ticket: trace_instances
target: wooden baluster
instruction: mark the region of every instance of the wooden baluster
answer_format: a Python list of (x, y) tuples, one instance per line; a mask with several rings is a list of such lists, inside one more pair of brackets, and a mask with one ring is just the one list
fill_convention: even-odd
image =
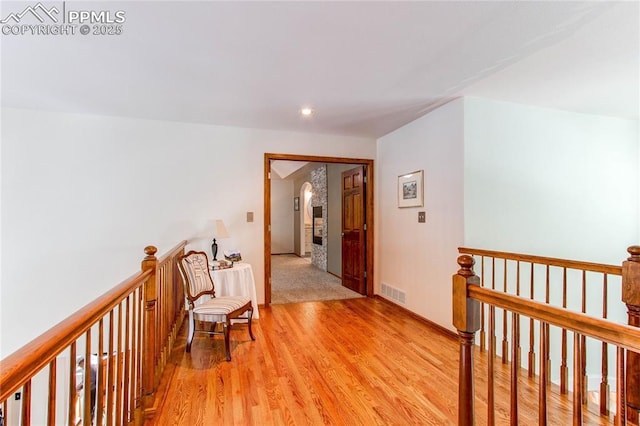
[(165, 262), (162, 269), (162, 314), (161, 312), (162, 320), (162, 346), (161, 369), (162, 372), (166, 363), (166, 359), (168, 356), (167, 350), (169, 346), (169, 330), (170, 320), (169, 316), (170, 310), (169, 304), (170, 284), (168, 274), (169, 270), (168, 266), (168, 262)]
[(139, 308), (140, 304), (139, 291), (135, 291), (131, 296), (133, 302), (132, 323), (133, 331), (131, 339), (131, 352), (132, 356), (131, 375), (131, 380), (133, 384), (131, 392), (131, 399), (130, 406), (132, 411), (133, 421), (136, 425), (142, 423), (142, 416), (140, 416), (139, 404), (138, 403), (140, 395), (140, 352), (139, 339), (141, 327), (140, 326), (140, 312)]
[(76, 384), (76, 342), (74, 341), (71, 345), (69, 351), (69, 394), (68, 417), (68, 426), (76, 426), (76, 407), (75, 405), (77, 393)]
[(469, 255), (458, 256), (459, 271), (453, 277), (453, 324), (458, 331), (460, 347), (459, 369), (458, 410), (458, 425), (465, 426), (474, 425), (474, 398), (473, 357), (474, 336), (480, 327), (480, 302), (468, 298), (468, 285), (479, 285), (479, 278), (473, 272), (474, 259)]
[[(535, 342), (534, 323), (534, 319), (530, 317), (529, 336), (529, 342), (528, 365), (528, 377), (532, 378), (535, 377), (535, 353), (534, 348)], [(534, 301), (534, 268), (535, 264), (531, 263), (530, 280), (530, 299)]]
[(130, 349), (130, 330), (131, 326), (130, 315), (130, 295), (125, 300), (125, 326), (124, 349), (124, 353), (123, 398), (122, 423), (126, 425), (129, 423), (130, 417), (129, 393), (130, 391), (130, 380), (131, 376), (130, 371), (131, 365), (130, 356), (131, 358)]
[(581, 426), (583, 421), (582, 404), (582, 349), (582, 336), (578, 333), (574, 333), (573, 365), (573, 426)]
[[(568, 393), (568, 377), (567, 354), (567, 330), (562, 328), (561, 351), (560, 381), (560, 391), (562, 395)], [(565, 266), (563, 270), (562, 303), (562, 307), (565, 308), (567, 307), (567, 270)]]
[(176, 316), (178, 310), (176, 302), (177, 302), (176, 284), (175, 267), (175, 263), (173, 258), (170, 263), (170, 275), (169, 273), (170, 281), (170, 286), (171, 290), (170, 294), (171, 300), (170, 307), (171, 305), (171, 331), (171, 346), (173, 346), (173, 341), (174, 343), (177, 321), (177, 314)]
[(162, 264), (158, 264), (157, 275), (157, 298), (156, 305), (157, 309), (156, 314), (157, 327), (156, 346), (157, 344), (156, 352), (157, 356), (156, 369), (156, 373), (161, 372), (162, 364), (163, 349), (164, 313), (164, 268)]
[[(485, 304), (481, 302), (481, 318), (480, 341), (480, 351), (485, 353), (486, 349), (486, 343), (485, 320)], [(485, 273), (484, 256), (481, 256), (481, 287), (485, 287)]]
[(166, 261), (163, 274), (163, 318), (163, 350), (162, 371), (164, 371), (164, 366), (166, 365), (166, 361), (169, 355), (167, 351), (169, 347), (170, 307), (170, 295), (171, 283), (169, 279), (169, 263)]
[(162, 371), (166, 363), (166, 359), (168, 356), (167, 350), (169, 346), (169, 342), (170, 310), (170, 289), (171, 289), (169, 277), (169, 263), (167, 262), (164, 267), (163, 278), (163, 304), (164, 308), (163, 315), (163, 343), (164, 341), (163, 350), (163, 354)]
[(167, 361), (170, 355), (170, 350), (173, 345), (173, 326), (175, 325), (174, 308), (174, 297), (175, 295), (173, 289), (174, 289), (173, 274), (173, 264), (171, 260), (167, 264), (167, 315), (166, 313), (167, 321), (167, 349), (166, 347)]
[(56, 400), (57, 394), (56, 390), (57, 382), (57, 360), (55, 357), (49, 364), (48, 391), (47, 423), (48, 426), (54, 426), (56, 423)]
[(114, 312), (113, 309), (109, 312), (109, 324), (108, 343), (107, 366), (108, 364), (107, 373), (107, 395), (106, 411), (107, 425), (113, 425), (114, 403)]
[[(586, 373), (587, 347), (586, 349), (586, 336), (582, 335), (581, 338), (581, 361), (580, 359), (582, 376), (581, 377), (582, 399), (582, 403), (586, 405), (588, 401), (588, 395), (587, 391), (588, 385), (588, 379)], [(582, 272), (582, 313), (586, 313), (586, 300), (587, 296), (586, 287), (586, 272), (584, 269)]]
[[(158, 267), (156, 278), (156, 336), (155, 341), (156, 345), (155, 356), (156, 354), (155, 363), (155, 370), (156, 374), (155, 378), (157, 379), (161, 370), (162, 346), (162, 331), (163, 323), (162, 325), (163, 309), (163, 289), (162, 274), (160, 268)], [(157, 380), (154, 380), (154, 389), (157, 388)]]
[[(176, 328), (176, 333), (177, 333), (184, 319), (185, 301), (183, 294), (183, 287), (184, 289), (183, 279), (180, 273), (177, 264), (177, 259), (176, 257), (174, 267), (174, 278), (176, 286), (176, 304), (177, 310), (176, 315), (178, 318), (178, 325)], [(181, 249), (181, 256), (185, 254), (184, 249)]]
[(97, 363), (96, 401), (95, 414), (95, 425), (103, 425), (104, 408), (106, 384), (105, 385), (106, 369), (103, 361), (104, 353), (104, 320), (102, 317), (98, 323), (98, 340)]
[[(507, 310), (503, 308), (502, 315), (503, 320), (502, 337), (502, 363), (504, 364), (508, 363), (509, 359), (508, 351), (509, 351), (508, 341), (507, 337), (508, 333), (508, 321)], [(503, 289), (504, 293), (507, 293), (507, 259), (504, 259), (503, 282)]]
[[(494, 379), (494, 365), (496, 354), (497, 342), (495, 330), (496, 330), (496, 314), (495, 306), (491, 305), (489, 307), (489, 339), (488, 346), (489, 348), (487, 374), (487, 424), (490, 426), (495, 424), (495, 402)], [(491, 286), (492, 290), (495, 290), (495, 257), (490, 258), (492, 262), (491, 271)]]
[(31, 392), (31, 381), (30, 379), (25, 382), (22, 389), (21, 412), (21, 426), (31, 426), (31, 405), (32, 401)]
[[(600, 414), (608, 416), (610, 411), (610, 396), (609, 398), (610, 388), (608, 382), (608, 345), (606, 342), (602, 342), (601, 363), (601, 372), (600, 395)], [(602, 299), (603, 301), (602, 316), (605, 320), (608, 315), (607, 305), (608, 295), (608, 276), (605, 272), (603, 280), (603, 289)]]
[(123, 362), (122, 339), (123, 329), (122, 324), (123, 320), (122, 309), (122, 301), (118, 306), (118, 317), (117, 324), (118, 322), (117, 335), (117, 347), (115, 356), (116, 360), (116, 377), (114, 394), (115, 392), (115, 416), (116, 426), (120, 426), (122, 418), (122, 383), (123, 375), (122, 366)]
[(515, 313), (512, 313), (512, 352), (511, 356), (512, 360), (511, 367), (511, 380), (510, 387), (511, 385), (510, 406), (510, 422), (511, 426), (518, 426), (518, 387), (519, 365), (519, 348), (516, 343), (519, 339), (519, 332), (517, 324), (519, 323), (519, 315)]
[(547, 422), (547, 396), (548, 374), (547, 370), (548, 366), (545, 356), (548, 352), (548, 324), (541, 321), (540, 324), (540, 366), (539, 389), (539, 401), (538, 408), (539, 426), (546, 426)]
[(157, 345), (156, 312), (157, 284), (157, 259), (155, 255), (157, 248), (153, 246), (148, 246), (144, 249), (146, 256), (142, 262), (142, 271), (151, 270), (151, 275), (145, 283), (144, 287), (145, 291), (144, 340), (143, 348), (145, 352), (142, 369), (143, 393), (143, 409), (149, 408), (154, 405), (155, 394)]
[(626, 400), (625, 371), (625, 352), (624, 348), (619, 347), (617, 348), (616, 367), (616, 407), (615, 426), (626, 426)]
[[(157, 374), (156, 379), (163, 369), (164, 361), (165, 340), (166, 336), (165, 332), (166, 326), (166, 275), (166, 269), (164, 264), (158, 266), (158, 279), (157, 283), (158, 289), (157, 295), (158, 299), (157, 307), (158, 306), (157, 316), (159, 328), (158, 326), (157, 352), (158, 356), (156, 372)], [(156, 387), (158, 382), (156, 380)]]
[[(493, 335), (493, 346), (491, 349), (494, 357), (496, 355), (497, 339), (496, 340), (495, 330), (495, 307), (493, 307), (492, 311), (494, 322), (492, 326), (490, 324), (490, 331)], [(492, 275), (491, 280), (492, 290), (495, 290), (496, 287), (495, 282), (495, 257), (492, 257)]]
[[(547, 340), (546, 345), (546, 351), (543, 355), (546, 363), (546, 370), (547, 374), (546, 383), (549, 384), (551, 383), (551, 371), (550, 348), (550, 324), (544, 324), (547, 330), (545, 335)], [(545, 300), (546, 304), (550, 304), (550, 267), (547, 263), (546, 267)]]
[(494, 332), (495, 328), (495, 306), (489, 305), (489, 328), (490, 332), (489, 337), (489, 352), (487, 360), (488, 364), (487, 369), (487, 402), (488, 410), (487, 415), (488, 421), (488, 425), (495, 425), (495, 402), (494, 379), (494, 365), (496, 354), (496, 336)]
[(167, 282), (166, 289), (167, 287), (166, 302), (167, 309), (166, 316), (167, 327), (166, 334), (166, 338), (167, 344), (165, 349), (167, 361), (170, 355), (170, 350), (173, 345), (172, 326), (173, 328), (174, 322), (173, 307), (174, 303), (173, 280), (173, 265), (172, 261), (167, 261)]
[[(622, 273), (622, 301), (626, 304), (628, 311), (628, 324), (636, 327), (640, 327), (640, 246), (632, 246), (628, 248), (628, 252), (631, 256), (627, 260), (623, 262)], [(626, 391), (627, 419), (630, 424), (638, 425), (638, 413), (640, 409), (640, 354), (629, 350), (626, 357)]]
[[(520, 331), (520, 315), (513, 317), (514, 321), (512, 319), (512, 328), (516, 329), (515, 333), (512, 332), (512, 345), (516, 345), (516, 351), (511, 351), (517, 355), (515, 358), (512, 355), (512, 359), (519, 369), (521, 365), (521, 356)], [(517, 276), (516, 281), (516, 295), (520, 297), (520, 261), (517, 261), (516, 268), (516, 272)]]
[(136, 412), (135, 422), (136, 426), (141, 426), (144, 422), (144, 407), (143, 403), (144, 393), (144, 385), (142, 377), (142, 368), (144, 364), (143, 342), (144, 334), (144, 295), (142, 290), (138, 290), (137, 295), (138, 314), (137, 341), (137, 346), (138, 350), (136, 356), (136, 387), (137, 391)]
[(91, 327), (85, 332), (85, 346), (84, 363), (83, 376), (84, 380), (83, 385), (84, 404), (83, 411), (83, 424), (90, 424), (91, 414), (91, 378), (92, 374), (91, 370)]
[(177, 263), (177, 256), (172, 261), (172, 265), (173, 277), (172, 279), (174, 287), (173, 296), (174, 294), (174, 320), (173, 337), (175, 342), (177, 334), (181, 324), (180, 318), (180, 314), (182, 311), (180, 302), (184, 300), (182, 288), (182, 284), (179, 277)]
[(174, 297), (173, 266), (173, 261), (169, 260), (166, 265), (167, 273), (166, 280), (167, 278), (167, 286), (166, 284), (167, 292), (166, 296), (167, 300), (166, 304), (167, 306), (167, 311), (166, 315), (167, 319), (167, 347), (166, 345), (167, 353), (167, 360), (170, 354), (168, 351), (173, 345), (173, 328), (175, 324), (174, 309)]

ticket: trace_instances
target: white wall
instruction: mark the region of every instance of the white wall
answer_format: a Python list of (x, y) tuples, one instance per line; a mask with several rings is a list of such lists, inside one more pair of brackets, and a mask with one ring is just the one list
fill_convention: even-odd
[[(563, 112), (475, 98), (467, 98), (452, 102), (378, 140), (377, 171), (377, 284), (384, 283), (407, 292), (407, 308), (447, 328), (451, 328), (450, 278), (456, 269), (457, 245), (618, 264), (626, 257), (626, 246), (638, 243), (639, 141), (638, 121)], [(425, 208), (397, 209), (397, 175), (420, 169), (425, 169)], [(427, 212), (427, 224), (418, 224), (416, 215), (421, 209)]]
[(638, 243), (638, 121), (551, 110), (483, 99), (467, 98), (465, 102), (465, 246), (528, 253), (606, 263), (620, 264), (626, 256), (626, 247)]
[[(379, 283), (384, 283), (406, 292), (406, 308), (444, 327), (452, 329), (451, 276), (457, 269), (457, 247), (463, 243), (463, 99), (458, 99), (399, 129), (379, 139), (378, 146), (376, 182), (377, 194), (376, 238), (378, 243), (377, 251), (376, 290), (380, 289)], [(397, 187), (398, 175), (424, 169), (424, 208), (397, 208)], [(417, 223), (418, 211), (426, 211), (427, 223)]]
[[(626, 247), (638, 243), (638, 169), (638, 121), (573, 113), (468, 97), (465, 101), (465, 161), (464, 174), (465, 246), (605, 263), (620, 264), (627, 257)], [(620, 279), (609, 277), (609, 319), (626, 323), (626, 309), (620, 301)], [(600, 346), (589, 340), (587, 369), (591, 390), (600, 376)], [(581, 307), (581, 277), (570, 273), (568, 289), (568, 308), (579, 311)], [(551, 336), (552, 381), (559, 381), (560, 332), (552, 327)], [(601, 301), (599, 297), (587, 297), (587, 314), (601, 315)], [(551, 289), (551, 304), (562, 305), (561, 285)], [(545, 292), (541, 274), (536, 281), (536, 297), (543, 300)], [(587, 289), (596, 289), (601, 285), (601, 277), (595, 282), (588, 277)], [(609, 355), (609, 371), (614, 372), (615, 355), (611, 349)], [(522, 322), (521, 334), (528, 336), (528, 322)], [(557, 284), (562, 281), (556, 270)], [(569, 347), (569, 365), (573, 353)], [(497, 324), (503, 320), (498, 312)]]
[(271, 179), (271, 254), (294, 253), (294, 207), (293, 203), (294, 193), (294, 185), (293, 181), (289, 180)]
[[(183, 239), (191, 240), (193, 248), (209, 251), (215, 218), (224, 220), (231, 236), (221, 248), (232, 247), (241, 250), (244, 259), (253, 265), (259, 302), (264, 302), (263, 228), (263, 166), (265, 152), (370, 158), (375, 158), (375, 140), (355, 138), (86, 115), (53, 113), (4, 108), (2, 119), (2, 248), (0, 357), (7, 355), (138, 270), (145, 245), (155, 244), (161, 254)], [(254, 223), (246, 223), (247, 211), (254, 211)]]

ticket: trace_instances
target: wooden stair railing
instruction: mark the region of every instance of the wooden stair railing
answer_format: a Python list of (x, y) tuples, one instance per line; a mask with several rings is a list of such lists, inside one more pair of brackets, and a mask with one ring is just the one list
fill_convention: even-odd
[[(4, 422), (3, 426), (56, 425), (62, 424), (73, 425), (142, 425), (145, 418), (153, 415), (160, 399), (157, 394), (159, 381), (184, 316), (182, 283), (176, 268), (177, 257), (184, 253), (187, 242), (183, 241), (158, 260), (155, 255), (157, 249), (152, 246), (146, 247), (140, 273), (135, 274), (10, 355), (0, 361), (0, 417)], [(19, 393), (21, 398), (17, 402), (13, 396)]]
[[(550, 327), (558, 327), (562, 333), (560, 369), (560, 393), (568, 393), (568, 363), (573, 365), (573, 401), (574, 424), (582, 424), (582, 408), (587, 402), (587, 370), (586, 337), (598, 340), (602, 345), (600, 396), (600, 413), (603, 420), (609, 416), (608, 345), (616, 345), (616, 424), (637, 424), (640, 392), (640, 319), (640, 246), (629, 247), (630, 258), (623, 263), (623, 267), (484, 250), (461, 248), (459, 252), (481, 256), (481, 278), (472, 270), (476, 260), (468, 255), (459, 256), (460, 270), (453, 277), (453, 322), (460, 336), (460, 366), (459, 425), (470, 425), (474, 423), (473, 401), (473, 349), (476, 338), (476, 332), (480, 331), (479, 342), (481, 352), (487, 351), (487, 424), (495, 424), (495, 403), (493, 387), (494, 359), (498, 357), (496, 346), (496, 310), (502, 310), (502, 336), (501, 355), (503, 364), (510, 359), (511, 381), (510, 424), (517, 424), (518, 412), (518, 381), (522, 363), (526, 365), (529, 377), (536, 377), (535, 322), (539, 325), (537, 337), (540, 349), (537, 353), (539, 372), (539, 424), (546, 424), (547, 408), (547, 390), (551, 386)], [(628, 309), (628, 325), (608, 320), (608, 276), (621, 276), (622, 298)], [(602, 318), (586, 312), (587, 282), (592, 283), (594, 274), (602, 274)], [(579, 310), (567, 309), (567, 286), (571, 284), (567, 277), (567, 270), (576, 270), (581, 282), (581, 299), (578, 304)], [(561, 268), (562, 306), (552, 306), (549, 302), (553, 286), (550, 268)], [(521, 316), (527, 317), (529, 354), (525, 364), (520, 360)], [(567, 360), (567, 333), (573, 333), (573, 360)], [(540, 280), (544, 289), (545, 295), (533, 294)], [(503, 281), (501, 288), (496, 287), (496, 275), (500, 275)], [(521, 285), (521, 276), (530, 276), (530, 281)], [(542, 276), (539, 281), (535, 280), (534, 271), (540, 271)], [(523, 262), (530, 265), (527, 271), (520, 270)], [(529, 283), (529, 294), (520, 290)], [(496, 264), (503, 265), (502, 270), (496, 270)], [(516, 263), (509, 269), (508, 261)]]
[[(583, 313), (587, 313), (587, 299), (600, 301), (601, 312), (588, 312), (592, 315), (597, 314), (604, 318), (608, 318), (609, 306), (617, 297), (609, 298), (610, 284), (619, 284), (622, 273), (621, 266), (578, 261), (463, 247), (459, 249), (460, 254), (468, 254), (479, 260), (480, 268), (481, 286), (498, 290), (501, 284), (501, 291), (519, 296), (528, 293), (529, 299), (543, 299), (546, 304), (552, 304), (551, 294), (560, 293), (562, 307), (566, 308), (568, 304), (568, 290), (580, 286), (579, 305), (573, 304)], [(524, 327), (528, 332), (527, 370), (530, 378), (536, 375), (535, 364), (536, 355), (544, 357), (546, 364), (547, 381), (551, 383), (551, 366), (550, 351), (553, 346), (550, 341), (550, 331), (547, 327), (545, 353), (537, 353), (535, 346), (534, 320), (530, 319)], [(480, 347), (481, 352), (486, 352), (488, 343), (496, 351), (496, 330), (495, 323), (497, 313), (495, 307), (486, 307), (481, 304)], [(604, 341), (601, 345), (601, 380), (599, 388), (599, 409), (601, 414), (608, 415), (610, 406), (609, 367), (609, 346)], [(561, 330), (561, 351), (559, 373), (559, 382), (561, 394), (567, 394), (569, 386), (567, 330)], [(501, 360), (504, 365), (509, 359), (508, 327), (510, 324), (508, 316), (502, 311), (501, 331)], [(584, 336), (581, 343), (584, 348), (582, 353), (583, 375), (580, 382), (583, 389), (583, 402), (587, 402), (587, 389), (586, 362), (587, 358), (586, 339)], [(520, 361), (521, 346), (520, 335), (521, 323), (512, 328), (516, 334), (513, 340), (517, 346), (511, 350)], [(491, 334), (487, 337), (485, 322), (493, 324)], [(622, 312), (623, 304), (619, 301), (618, 311)], [(593, 286), (602, 283), (600, 291)]]

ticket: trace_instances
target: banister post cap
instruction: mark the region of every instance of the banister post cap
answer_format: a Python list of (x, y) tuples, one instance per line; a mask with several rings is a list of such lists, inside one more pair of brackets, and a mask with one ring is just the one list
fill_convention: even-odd
[(475, 260), (472, 256), (468, 255), (462, 255), (458, 257), (457, 262), (459, 264), (460, 268), (457, 273), (464, 276), (470, 276), (474, 275), (473, 268), (475, 264)]
[(475, 260), (472, 256), (466, 255), (460, 255), (457, 260), (460, 267), (456, 274), (452, 276), (453, 286), (452, 300), (453, 306), (453, 324), (458, 331), (470, 332), (474, 332), (480, 329), (481, 320), (480, 303), (476, 300), (471, 299), (468, 295), (468, 286), (479, 286), (479, 277), (474, 274), (473, 267)]
[(640, 246), (635, 245), (629, 247), (627, 250), (631, 256), (627, 260), (622, 263), (622, 301), (626, 304), (629, 309), (629, 314), (631, 319), (632, 307), (640, 307)]
[(158, 249), (154, 246), (146, 246), (144, 249), (145, 254), (147, 255), (145, 259), (148, 259), (155, 258), (155, 254), (156, 254)]

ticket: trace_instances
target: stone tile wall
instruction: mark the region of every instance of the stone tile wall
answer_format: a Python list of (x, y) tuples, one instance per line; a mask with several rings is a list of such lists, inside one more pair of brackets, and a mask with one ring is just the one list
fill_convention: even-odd
[(327, 234), (328, 236), (327, 227), (328, 198), (327, 193), (327, 168), (325, 164), (311, 172), (311, 182), (313, 194), (312, 193), (311, 203), (313, 207), (322, 206), (323, 216), (322, 245), (316, 244), (312, 244), (312, 249), (311, 258), (312, 264), (324, 271), (327, 271), (327, 247), (328, 243)]

